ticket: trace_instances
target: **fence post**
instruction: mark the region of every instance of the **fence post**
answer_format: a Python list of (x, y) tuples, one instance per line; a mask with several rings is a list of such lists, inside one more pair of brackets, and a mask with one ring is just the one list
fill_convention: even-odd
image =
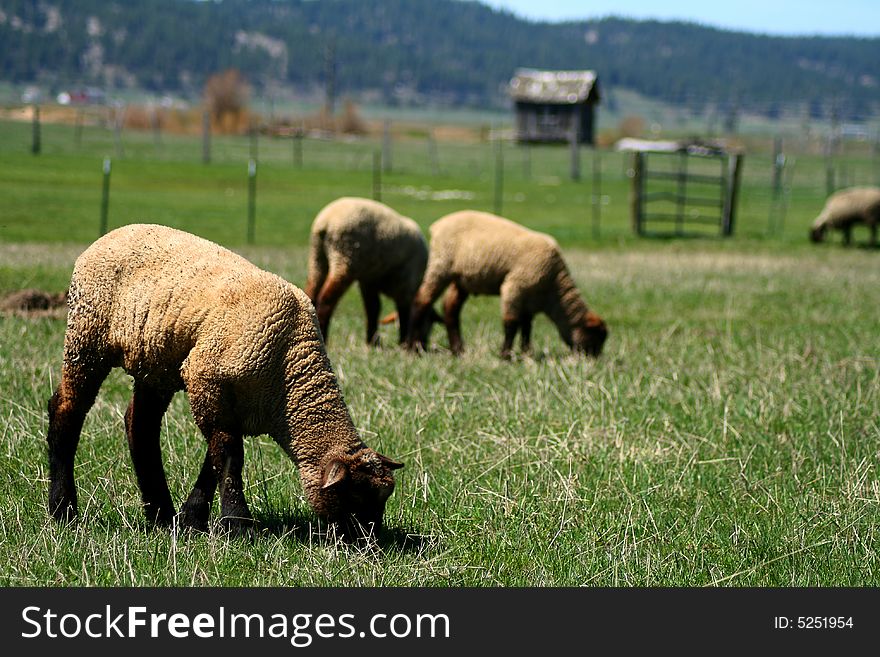
[(304, 135), (304, 128), (294, 132), (293, 139), (293, 161), (295, 168), (300, 169), (302, 168), (302, 142)]
[(258, 161), (258, 127), (255, 121), (251, 121), (249, 132), (250, 142), (250, 159), (255, 162)]
[(643, 204), (644, 182), (644, 154), (636, 150), (633, 154), (632, 181), (631, 208), (631, 219), (634, 231), (640, 237), (643, 233)]
[(772, 183), (773, 198), (777, 198), (779, 196), (781, 189), (782, 175), (785, 162), (785, 158), (782, 147), (782, 138), (778, 136), (774, 138), (773, 178)]
[(203, 164), (209, 164), (211, 159), (211, 119), (209, 111), (205, 110), (202, 116), (202, 160)]
[(500, 215), (502, 211), (503, 181), (503, 159), (502, 142), (496, 131), (495, 142), (495, 169), (494, 192), (494, 198), (493, 207), (495, 215)]
[(111, 159), (106, 156), (103, 161), (103, 173), (102, 196), (100, 216), (99, 236), (106, 234), (108, 226), (109, 194), (110, 187)]
[(592, 233), (594, 238), (598, 240), (600, 231), (599, 227), (601, 215), (601, 180), (602, 176), (601, 169), (601, 153), (594, 145), (593, 149), (592, 168), (593, 168), (592, 175), (593, 192), (591, 196), (592, 214)]
[(729, 154), (727, 176), (728, 183), (727, 188), (727, 197), (725, 200), (723, 222), (722, 227), (724, 236), (728, 236), (732, 235), (735, 222), (736, 204), (740, 182), (743, 155), (738, 153)]
[(248, 161), (248, 210), (247, 241), (248, 244), (253, 244), (255, 237), (255, 218), (256, 196), (256, 182), (257, 162), (253, 158)]
[(784, 173), (784, 178), (782, 186), (782, 197), (779, 204), (780, 210), (777, 224), (779, 233), (784, 234), (784, 226), (790, 195), (796, 159), (792, 158), (786, 162), (786, 169)]
[(774, 138), (771, 190), (772, 195), (768, 220), (768, 234), (775, 234), (779, 232), (779, 225), (778, 216), (780, 203), (779, 199), (782, 187), (782, 181), (785, 162), (785, 156), (782, 149), (782, 138), (778, 136)]
[(373, 188), (372, 195), (374, 200), (381, 202), (381, 170), (382, 156), (380, 151), (376, 150), (373, 154), (373, 169), (372, 184)]
[(687, 159), (688, 155), (687, 151), (681, 151), (679, 157), (679, 166), (677, 174), (677, 188), (676, 211), (676, 235), (684, 235), (684, 219), (685, 207), (687, 199)]
[(40, 113), (39, 105), (34, 104), (33, 107), (32, 132), (32, 154), (39, 155), (41, 151), (41, 136)]
[(392, 169), (391, 129), (391, 119), (385, 119), (383, 126), (382, 151), (382, 168), (385, 173), (390, 173)]
[(436, 177), (439, 173), (439, 166), (437, 148), (436, 140), (434, 136), (433, 128), (429, 128), (427, 138), (428, 156), (431, 167), (432, 175)]
[(825, 149), (826, 183), (826, 195), (831, 195), (835, 190), (835, 176), (833, 156), (834, 145), (833, 142), (833, 137), (829, 135), (825, 145)]
[(122, 140), (122, 131), (127, 110), (127, 106), (118, 102), (115, 106), (114, 119), (114, 131), (116, 151), (116, 155), (121, 158), (124, 157), (124, 148)]
[(77, 109), (75, 118), (74, 139), (75, 145), (78, 150), (81, 146), (82, 141), (83, 121), (83, 109)]

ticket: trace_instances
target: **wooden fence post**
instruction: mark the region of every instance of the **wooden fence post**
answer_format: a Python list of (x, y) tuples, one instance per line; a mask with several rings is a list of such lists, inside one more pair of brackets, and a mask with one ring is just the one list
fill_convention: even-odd
[(727, 194), (725, 200), (722, 221), (723, 236), (729, 236), (733, 234), (735, 222), (736, 206), (740, 182), (743, 156), (738, 153), (733, 153), (728, 156), (727, 181)]
[(41, 151), (41, 136), (40, 113), (39, 105), (34, 104), (33, 107), (32, 132), (32, 154), (39, 155)]
[(251, 121), (249, 132), (250, 142), (249, 148), (250, 150), (250, 159), (255, 162), (258, 161), (258, 127), (256, 121)]
[(121, 104), (122, 103), (115, 105), (114, 120), (114, 129), (116, 152), (117, 157), (121, 158), (124, 157), (124, 148), (122, 138), (122, 132), (127, 111), (127, 105)]
[(257, 163), (255, 159), (251, 158), (248, 163), (248, 212), (247, 235), (247, 244), (253, 244), (255, 239), (255, 218), (256, 196), (256, 183)]
[(502, 211), (503, 191), (503, 177), (504, 173), (502, 143), (496, 132), (495, 143), (495, 169), (494, 192), (494, 198), (493, 207), (495, 215), (500, 215)]
[(202, 116), (202, 160), (203, 164), (209, 164), (211, 160), (211, 119), (209, 111), (205, 110)]
[(786, 161), (782, 146), (782, 138), (777, 136), (774, 140), (774, 149), (772, 183), (771, 187), (772, 193), (772, 197), (769, 215), (768, 234), (777, 234), (781, 232), (782, 222), (782, 214), (780, 214), (785, 212), (781, 208), (782, 203), (780, 199), (782, 191), (783, 178)]
[(633, 154), (631, 206), (631, 219), (633, 228), (635, 233), (640, 236), (643, 234), (643, 206), (644, 184), (644, 154), (636, 150)]
[(301, 169), (303, 164), (302, 153), (302, 142), (304, 138), (305, 130), (304, 124), (299, 129), (294, 132), (293, 137), (293, 158), (294, 168)]
[(572, 181), (580, 181), (580, 151), (576, 127), (569, 130), (570, 167), (570, 176)]
[(392, 170), (392, 159), (391, 136), (391, 119), (385, 119), (383, 126), (382, 151), (382, 171), (389, 174)]
[(75, 117), (74, 138), (75, 145), (78, 150), (81, 146), (82, 142), (83, 122), (83, 109), (77, 109)]
[(373, 184), (373, 193), (372, 191), (373, 200), (381, 202), (381, 190), (382, 182), (381, 184), (382, 166), (382, 156), (379, 150), (373, 152), (373, 174), (372, 178)]
[(110, 186), (111, 160), (108, 156), (103, 159), (103, 165), (102, 169), (103, 173), (102, 196), (100, 218), (99, 235), (103, 235), (107, 233), (108, 223), (109, 195)]
[(434, 136), (433, 128), (429, 128), (427, 136), (427, 140), (428, 158), (430, 163), (432, 175), (435, 176), (439, 175), (439, 165), (436, 140)]

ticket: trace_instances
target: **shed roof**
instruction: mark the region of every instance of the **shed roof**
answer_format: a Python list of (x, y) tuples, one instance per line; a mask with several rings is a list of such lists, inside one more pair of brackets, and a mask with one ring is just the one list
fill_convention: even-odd
[(509, 85), (511, 97), (516, 101), (537, 103), (576, 104), (591, 100), (597, 101), (599, 97), (596, 72), (590, 70), (548, 71), (522, 68), (517, 70)]

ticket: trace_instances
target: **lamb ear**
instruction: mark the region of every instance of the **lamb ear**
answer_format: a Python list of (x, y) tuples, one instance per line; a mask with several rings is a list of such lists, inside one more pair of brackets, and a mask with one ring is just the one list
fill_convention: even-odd
[(348, 477), (348, 470), (345, 463), (339, 459), (333, 459), (327, 466), (324, 471), (324, 481), (321, 487), (322, 491), (336, 485)]
[(594, 328), (603, 325), (603, 320), (596, 314), (591, 311), (588, 311), (585, 318), (585, 323), (588, 328)]
[(381, 462), (387, 467), (392, 470), (402, 468), (404, 467), (404, 464), (393, 460), (388, 457), (381, 454), (377, 453), (377, 455)]

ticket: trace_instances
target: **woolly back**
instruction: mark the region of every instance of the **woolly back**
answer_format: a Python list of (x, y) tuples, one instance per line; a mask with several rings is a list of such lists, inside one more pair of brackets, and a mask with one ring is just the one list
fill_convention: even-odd
[(390, 270), (399, 272), (411, 266), (416, 272), (414, 278), (420, 278), (427, 258), (427, 242), (418, 224), (413, 220), (398, 213), (388, 206), (370, 199), (355, 197), (342, 197), (331, 202), (320, 211), (314, 220), (311, 231), (310, 276), (313, 271), (326, 270), (328, 258), (330, 269), (341, 268), (348, 270), (357, 278), (384, 278)]

